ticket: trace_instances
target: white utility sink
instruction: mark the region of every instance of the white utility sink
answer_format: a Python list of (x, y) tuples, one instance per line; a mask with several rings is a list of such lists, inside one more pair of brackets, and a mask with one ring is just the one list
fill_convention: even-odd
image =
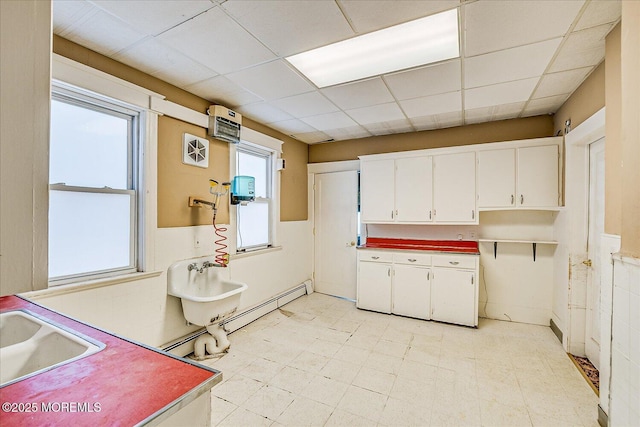
[(25, 378), (93, 354), (103, 349), (105, 345), (43, 318), (27, 310), (16, 310), (0, 313), (0, 386), (19, 381)]

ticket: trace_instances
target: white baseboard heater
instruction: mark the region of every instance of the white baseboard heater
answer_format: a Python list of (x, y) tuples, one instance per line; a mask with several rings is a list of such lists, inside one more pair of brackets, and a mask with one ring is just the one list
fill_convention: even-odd
[[(265, 315), (306, 294), (310, 284), (309, 279), (293, 288), (266, 301), (253, 307), (244, 310), (223, 322), (225, 329), (231, 333), (243, 327)], [(193, 341), (203, 334), (207, 332), (206, 327), (202, 329), (165, 345), (161, 349), (177, 356), (183, 357), (193, 352)], [(233, 335), (229, 339), (233, 341)]]

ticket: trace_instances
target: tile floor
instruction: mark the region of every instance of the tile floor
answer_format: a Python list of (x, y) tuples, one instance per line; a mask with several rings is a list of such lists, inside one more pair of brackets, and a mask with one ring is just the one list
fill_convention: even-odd
[(481, 319), (478, 330), (358, 310), (352, 302), (316, 293), (298, 299), (231, 334), (231, 351), (220, 360), (203, 362), (223, 372), (223, 382), (212, 389), (213, 425), (226, 426), (375, 426), (597, 426), (597, 397), (570, 360), (549, 328), (545, 327)]

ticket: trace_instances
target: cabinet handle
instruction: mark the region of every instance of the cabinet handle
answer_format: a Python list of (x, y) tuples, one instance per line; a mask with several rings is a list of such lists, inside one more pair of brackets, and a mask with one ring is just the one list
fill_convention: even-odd
[(457, 265), (460, 263), (457, 261), (450, 261), (449, 263), (452, 265)]
[(524, 199), (522, 193), (520, 199), (521, 205), (522, 205), (524, 201)]
[(390, 272), (391, 270), (389, 267), (388, 270), (388, 274), (389, 278), (391, 276)]
[(511, 205), (515, 204), (514, 203), (514, 196), (512, 193), (511, 198)]
[(427, 280), (430, 280), (430, 272), (428, 272), (427, 275)]
[(471, 283), (473, 286), (474, 282), (474, 277), (472, 274), (471, 279)]
[(432, 218), (432, 213), (433, 212), (429, 211), (429, 220), (433, 219)]
[(392, 209), (391, 214), (391, 219), (395, 218), (394, 217), (394, 212)]
[(415, 262), (418, 260), (414, 259), (408, 259), (409, 262)]
[(476, 211), (472, 210), (472, 219), (475, 219), (475, 212)]
[(376, 260), (380, 258), (379, 256), (371, 256), (372, 259)]

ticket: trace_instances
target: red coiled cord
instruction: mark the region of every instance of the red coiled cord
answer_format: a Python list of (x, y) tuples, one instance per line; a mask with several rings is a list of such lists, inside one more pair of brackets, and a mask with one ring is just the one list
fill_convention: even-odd
[(214, 242), (216, 246), (215, 253), (215, 262), (226, 267), (229, 261), (229, 255), (226, 251), (227, 245), (224, 243), (227, 239), (226, 235), (221, 234), (227, 231), (227, 227), (218, 227), (215, 222), (216, 216), (214, 212), (213, 219), (213, 226), (215, 230), (215, 234), (218, 236), (218, 240)]

